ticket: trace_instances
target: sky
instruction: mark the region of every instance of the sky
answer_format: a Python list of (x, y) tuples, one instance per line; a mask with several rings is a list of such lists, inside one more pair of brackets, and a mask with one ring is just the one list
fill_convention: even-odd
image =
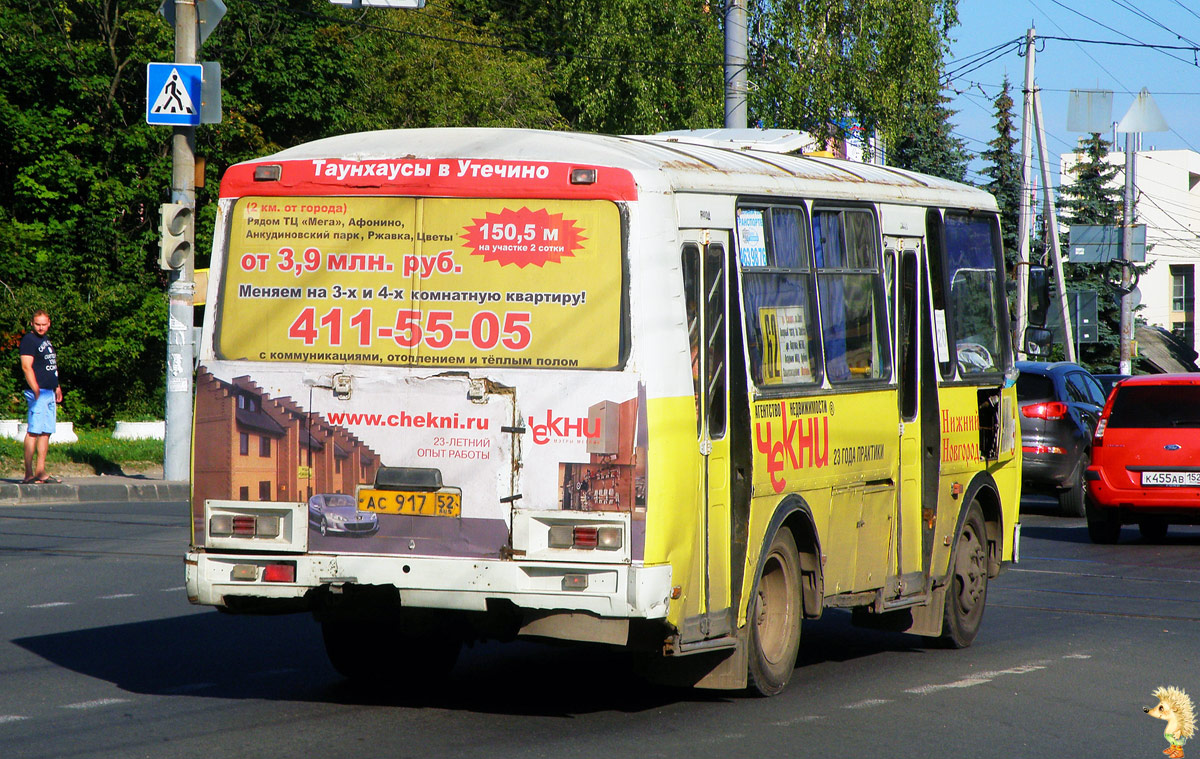
[[(1058, 155), (1072, 150), (1081, 135), (1067, 130), (1068, 92), (1073, 89), (1113, 90), (1112, 122), (1120, 121), (1141, 89), (1147, 87), (1171, 131), (1143, 134), (1143, 149), (1200, 149), (1200, 0), (958, 0), (959, 25), (951, 31), (952, 45), (946, 60), (945, 94), (952, 99), (954, 132), (973, 155), (981, 153), (996, 134), (994, 101), (1007, 73), (1014, 102), (1014, 120), (1019, 138), (1026, 59), (1020, 54), (1027, 30), (1033, 27), (1039, 41), (1035, 51), (1035, 84), (1041, 91), (1041, 101), (1052, 180), (1058, 185)], [(968, 181), (987, 182), (979, 173), (985, 164), (977, 159), (971, 163)], [(1124, 148), (1124, 133), (1117, 133), (1118, 149)], [(1147, 45), (1168, 46), (1187, 49), (1154, 49)], [(1111, 126), (1105, 138), (1113, 139)], [(1119, 42), (1120, 46), (1097, 42)]]

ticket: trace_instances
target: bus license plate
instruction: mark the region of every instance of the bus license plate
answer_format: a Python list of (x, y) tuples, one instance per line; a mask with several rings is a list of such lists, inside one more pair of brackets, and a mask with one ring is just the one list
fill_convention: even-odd
[(461, 492), (400, 491), (368, 489), (358, 491), (358, 510), (366, 512), (392, 514), (457, 517), (461, 516)]
[(1142, 476), (1142, 486), (1200, 487), (1200, 471), (1143, 471)]

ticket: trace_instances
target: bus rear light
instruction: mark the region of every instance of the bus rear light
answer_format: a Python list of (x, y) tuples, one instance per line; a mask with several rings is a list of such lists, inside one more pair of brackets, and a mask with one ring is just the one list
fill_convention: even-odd
[(279, 537), (281, 521), (279, 516), (258, 516), (256, 522), (256, 537), (267, 539)]
[(597, 180), (597, 170), (593, 168), (573, 168), (570, 173), (570, 183), (576, 185), (586, 185), (595, 184)]
[(272, 515), (249, 515), (215, 514), (210, 517), (209, 524), (209, 535), (215, 537), (233, 537), (275, 539), (281, 534), (281, 517)]
[(295, 583), (296, 568), (294, 564), (269, 564), (264, 569), (263, 580), (265, 582)]
[(623, 545), (623, 533), (620, 526), (602, 526), (557, 524), (550, 526), (547, 544), (550, 548), (566, 548), (612, 550), (620, 550)]
[(233, 516), (230, 514), (218, 514), (210, 517), (209, 524), (209, 535), (216, 537), (228, 537), (233, 535)]
[(570, 548), (574, 546), (573, 526), (568, 524), (557, 524), (549, 526), (548, 545), (551, 548)]
[(574, 543), (575, 547), (592, 549), (597, 547), (598, 543), (598, 534), (599, 528), (594, 526), (576, 526), (574, 529)]
[(584, 574), (571, 573), (563, 576), (562, 586), (564, 590), (582, 590), (588, 588), (588, 576)]
[(255, 167), (253, 178), (256, 182), (278, 181), (281, 177), (282, 168), (281, 165), (260, 165)]
[(1068, 412), (1068, 406), (1064, 403), (1055, 401), (1053, 402), (1045, 402), (1026, 405), (1021, 407), (1021, 415), (1027, 418), (1035, 418), (1050, 421), (1058, 420), (1064, 418)]
[(598, 532), (597, 547), (602, 550), (619, 550), (623, 544), (621, 528), (613, 526), (607, 527), (599, 527)]

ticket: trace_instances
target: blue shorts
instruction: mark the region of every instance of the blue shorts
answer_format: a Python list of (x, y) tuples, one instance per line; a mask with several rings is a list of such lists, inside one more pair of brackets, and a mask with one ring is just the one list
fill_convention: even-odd
[(27, 389), (23, 392), (28, 406), (27, 421), (27, 433), (36, 435), (45, 434), (49, 435), (55, 432), (56, 413), (55, 390), (41, 389), (35, 401), (32, 390)]

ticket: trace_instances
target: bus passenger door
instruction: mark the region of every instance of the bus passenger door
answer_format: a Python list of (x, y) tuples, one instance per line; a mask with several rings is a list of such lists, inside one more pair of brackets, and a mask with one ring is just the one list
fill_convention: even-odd
[[(898, 270), (896, 293), (898, 397), (900, 417), (900, 481), (897, 532), (897, 569), (901, 582), (899, 596), (923, 593), (932, 544), (932, 518), (936, 513), (937, 461), (930, 473), (924, 443), (937, 441), (937, 379), (933, 364), (933, 348), (922, 263), (920, 259), (921, 240), (915, 238), (897, 240)], [(932, 434), (932, 441), (925, 440)]]
[(681, 635), (683, 644), (732, 634), (735, 623), (731, 607), (730, 579), (731, 499), (731, 465), (728, 404), (728, 322), (726, 310), (728, 288), (727, 233), (707, 231), (694, 233), (695, 242), (683, 245), (683, 263), (689, 336), (697, 414), (697, 442), (700, 490), (700, 570), (703, 581), (703, 600), (699, 609), (690, 605)]

